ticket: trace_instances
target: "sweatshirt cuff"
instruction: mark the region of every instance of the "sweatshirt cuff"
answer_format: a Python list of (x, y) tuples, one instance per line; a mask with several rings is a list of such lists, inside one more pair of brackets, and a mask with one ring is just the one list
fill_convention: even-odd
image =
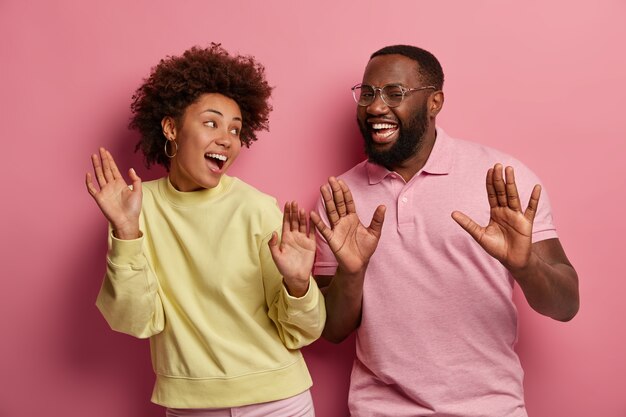
[(143, 235), (137, 239), (127, 240), (117, 239), (111, 231), (110, 236), (110, 247), (107, 255), (108, 259), (112, 264), (120, 266), (141, 266), (145, 263), (143, 260), (143, 247), (144, 239)]
[(289, 310), (308, 311), (316, 308), (319, 302), (320, 292), (315, 280), (311, 277), (309, 279), (309, 286), (307, 292), (301, 297), (294, 297), (289, 294), (284, 284), (282, 285), (283, 297)]

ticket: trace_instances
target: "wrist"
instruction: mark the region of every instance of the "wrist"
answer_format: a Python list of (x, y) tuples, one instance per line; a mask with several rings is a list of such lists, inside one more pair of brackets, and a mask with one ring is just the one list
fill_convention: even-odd
[(283, 284), (290, 296), (294, 297), (299, 298), (303, 297), (308, 291), (310, 283), (310, 277), (305, 278), (307, 279), (301, 280), (302, 279), (294, 280), (289, 280), (283, 277)]
[(537, 266), (540, 260), (535, 253), (531, 252), (527, 262), (523, 265), (518, 267), (514, 267), (508, 266), (507, 268), (516, 281), (520, 282), (526, 280), (530, 276), (537, 270)]
[(136, 239), (142, 236), (139, 226), (139, 222), (137, 218), (130, 219), (126, 218), (121, 222), (111, 222), (111, 227), (113, 231), (113, 235), (117, 238), (123, 240), (129, 240)]
[(113, 234), (117, 239), (124, 240), (131, 240), (141, 238), (142, 234), (137, 226), (137, 228), (117, 228), (113, 227)]
[(360, 281), (358, 280), (363, 280), (369, 263), (364, 263), (361, 267), (355, 268), (347, 268), (339, 264), (337, 270), (337, 275), (340, 275), (346, 278), (351, 282)]

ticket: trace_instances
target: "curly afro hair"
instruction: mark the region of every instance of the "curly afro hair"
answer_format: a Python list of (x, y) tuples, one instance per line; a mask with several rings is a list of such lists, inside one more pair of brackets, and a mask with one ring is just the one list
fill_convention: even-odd
[(265, 78), (265, 68), (251, 56), (231, 55), (219, 44), (213, 43), (208, 48), (194, 47), (186, 51), (180, 56), (168, 56), (152, 69), (150, 75), (134, 93), (131, 106), (132, 115), (129, 128), (138, 130), (142, 136), (136, 147), (136, 151), (140, 149), (144, 155), (146, 166), (150, 167), (154, 162), (169, 170), (170, 160), (164, 153), (165, 138), (162, 132), (161, 120), (167, 116), (173, 117), (176, 123), (180, 123), (187, 107), (194, 102), (202, 95), (208, 93), (219, 93), (234, 100), (239, 106), (243, 121), (240, 137), (241, 142), (247, 147), (257, 140), (256, 131), (269, 130), (268, 116), (273, 108), (269, 102), (272, 90)]

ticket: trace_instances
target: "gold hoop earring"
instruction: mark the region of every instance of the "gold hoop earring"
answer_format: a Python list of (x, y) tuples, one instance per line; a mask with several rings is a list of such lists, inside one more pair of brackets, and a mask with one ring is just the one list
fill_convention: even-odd
[[(164, 152), (167, 157), (171, 159), (172, 158), (176, 156), (178, 150), (178, 146), (174, 139), (172, 140), (166, 139), (166, 141), (164, 145)], [(173, 143), (174, 147), (174, 152), (173, 154), (169, 154), (167, 150), (167, 144), (169, 143)]]

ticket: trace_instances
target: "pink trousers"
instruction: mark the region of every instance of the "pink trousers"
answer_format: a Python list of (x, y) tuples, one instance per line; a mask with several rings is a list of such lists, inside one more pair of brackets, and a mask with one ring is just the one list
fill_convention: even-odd
[(183, 409), (178, 409), (166, 408), (166, 417), (315, 417), (314, 409), (311, 395), (309, 390), (300, 394), (286, 399), (264, 403), (228, 408)]

